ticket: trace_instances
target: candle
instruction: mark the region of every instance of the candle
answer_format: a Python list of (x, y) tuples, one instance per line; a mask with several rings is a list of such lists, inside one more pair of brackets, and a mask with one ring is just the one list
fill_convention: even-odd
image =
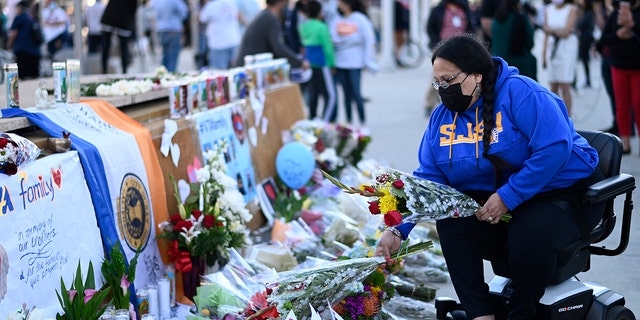
[(158, 294), (158, 286), (154, 284), (151, 284), (147, 286), (147, 287), (149, 302), (149, 314), (155, 316), (155, 317), (159, 317), (159, 308), (158, 303), (159, 305)]
[(200, 184), (199, 195), (199, 210), (202, 211), (204, 210), (204, 191), (203, 184)]
[(170, 283), (168, 278), (162, 278), (158, 280), (158, 296), (159, 306), (160, 318), (169, 317), (171, 312), (170, 299)]

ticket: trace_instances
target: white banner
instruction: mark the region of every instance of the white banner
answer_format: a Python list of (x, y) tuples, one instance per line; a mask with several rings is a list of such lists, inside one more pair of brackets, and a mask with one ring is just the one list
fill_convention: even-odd
[(14, 176), (0, 175), (0, 223), (5, 231), (0, 232), (0, 318), (6, 318), (8, 314), (21, 308), (24, 302), (28, 308), (36, 306), (46, 312), (46, 317), (54, 318), (61, 309), (55, 292), (60, 290), (60, 278), (64, 279), (66, 285), (70, 288), (79, 260), (82, 264), (83, 278), (85, 280), (89, 261), (93, 262), (97, 287), (101, 286), (100, 268), (103, 260), (103, 248), (92, 202), (77, 152), (71, 151), (66, 153), (51, 155), (28, 164)]
[(71, 133), (71, 141), (76, 136), (94, 145), (100, 153), (103, 163), (109, 189), (109, 194), (114, 210), (114, 219), (119, 237), (128, 259), (134, 258), (136, 248), (143, 247), (136, 269), (135, 288), (143, 288), (146, 284), (154, 282), (163, 275), (164, 270), (158, 247), (155, 241), (156, 235), (150, 196), (146, 169), (137, 143), (134, 136), (118, 129), (106, 122), (95, 113), (91, 107), (83, 104), (70, 104), (63, 107), (41, 111), (51, 120)]

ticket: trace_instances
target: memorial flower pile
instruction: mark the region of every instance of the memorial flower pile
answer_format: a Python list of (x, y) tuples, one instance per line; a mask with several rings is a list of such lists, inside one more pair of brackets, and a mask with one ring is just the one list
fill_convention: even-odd
[[(395, 226), (405, 222), (418, 223), (448, 218), (467, 217), (473, 215), (481, 207), (477, 202), (467, 195), (458, 191), (451, 187), (431, 181), (419, 178), (391, 168), (382, 167), (373, 173), (373, 182), (368, 185), (363, 185), (358, 188), (345, 185), (328, 173), (323, 171), (324, 176), (345, 192), (373, 198), (369, 203), (369, 211), (375, 215), (380, 214), (384, 216), (384, 221), (387, 226)], [(512, 217), (505, 213), (500, 220), (507, 221)]]
[[(381, 256), (349, 259), (323, 264), (314, 268), (296, 269), (278, 273), (278, 282), (267, 284), (267, 288), (272, 291), (267, 298), (270, 308), (275, 306), (280, 314), (288, 314), (292, 309), (295, 314), (304, 319), (311, 313), (310, 305), (320, 312), (325, 311), (328, 302), (331, 306), (336, 304), (351, 294), (364, 292), (365, 288), (362, 282), (382, 264), (388, 262)], [(392, 255), (393, 259), (400, 259), (406, 256), (427, 250), (432, 247), (432, 243), (429, 241), (410, 246)]]
[(334, 175), (338, 175), (342, 169), (349, 165), (355, 166), (362, 160), (364, 152), (371, 141), (371, 137), (369, 133), (350, 125), (341, 125), (329, 123), (319, 120), (302, 120), (295, 123), (292, 127), (290, 131), (293, 140), (301, 142), (312, 147), (317, 164), (322, 169)]
[(247, 243), (247, 237), (248, 231), (245, 224), (253, 217), (245, 206), (244, 199), (238, 188), (236, 180), (226, 174), (227, 167), (223, 156), (227, 145), (222, 145), (218, 150), (205, 152), (206, 165), (196, 171), (197, 183), (190, 183), (190, 193), (183, 204), (175, 179), (173, 182), (175, 195), (178, 202), (178, 212), (170, 216), (170, 221), (163, 222), (158, 226), (161, 230), (159, 237), (166, 239), (169, 243), (169, 255), (178, 270), (182, 272), (190, 272), (192, 267), (192, 258), (204, 259), (206, 264), (211, 267), (217, 265), (222, 268), (229, 259), (228, 248), (243, 248)]

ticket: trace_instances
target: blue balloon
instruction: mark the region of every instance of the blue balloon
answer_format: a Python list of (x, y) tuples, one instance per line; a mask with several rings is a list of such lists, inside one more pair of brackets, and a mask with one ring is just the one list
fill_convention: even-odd
[(279, 178), (290, 188), (296, 190), (302, 188), (311, 179), (315, 166), (315, 160), (312, 152), (309, 147), (299, 142), (289, 142), (280, 149), (276, 158), (276, 168)]

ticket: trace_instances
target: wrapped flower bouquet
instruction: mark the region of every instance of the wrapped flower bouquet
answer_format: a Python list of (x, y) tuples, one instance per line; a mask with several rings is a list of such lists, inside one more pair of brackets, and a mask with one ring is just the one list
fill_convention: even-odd
[[(373, 173), (373, 182), (369, 185), (363, 185), (358, 188), (347, 186), (330, 175), (323, 171), (324, 176), (345, 192), (373, 198), (369, 203), (369, 211), (373, 214), (384, 214), (384, 221), (387, 226), (395, 226), (405, 222), (416, 223), (438, 220), (448, 218), (467, 217), (472, 215), (482, 207), (477, 202), (467, 195), (458, 191), (452, 187), (417, 177), (391, 168), (382, 167)], [(503, 215), (502, 220), (506, 221), (510, 220), (510, 215)]]

